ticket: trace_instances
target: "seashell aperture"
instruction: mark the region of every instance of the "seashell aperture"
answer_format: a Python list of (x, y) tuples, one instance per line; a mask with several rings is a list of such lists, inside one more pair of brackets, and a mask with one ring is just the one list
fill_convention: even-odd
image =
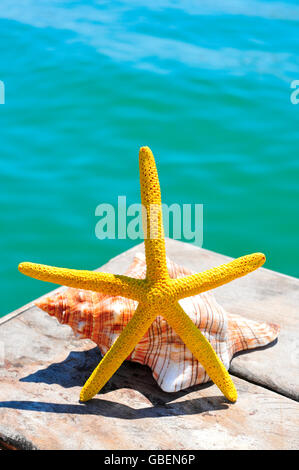
[[(67, 288), (53, 294), (47, 295), (35, 302), (37, 306), (52, 316), (56, 317), (61, 324), (69, 324), (78, 338), (88, 338), (97, 344), (102, 354), (105, 355), (132, 317), (139, 302), (119, 296), (109, 296), (96, 292), (81, 289)], [(209, 291), (198, 295), (186, 298), (179, 301), (184, 310), (208, 340), (227, 369), (234, 354), (242, 350), (252, 349), (269, 344), (276, 339), (279, 329), (278, 325), (254, 321), (225, 311)], [(194, 385), (208, 382), (210, 379), (202, 365), (198, 362), (180, 338), (163, 317), (163, 310), (160, 315), (156, 318), (147, 332), (131, 353), (127, 360), (150, 366), (154, 378), (163, 391), (168, 392), (178, 391)], [(145, 278), (146, 270), (145, 259), (143, 253), (137, 253), (126, 275), (137, 278)], [(189, 270), (167, 259), (167, 265), (171, 279), (194, 274)]]

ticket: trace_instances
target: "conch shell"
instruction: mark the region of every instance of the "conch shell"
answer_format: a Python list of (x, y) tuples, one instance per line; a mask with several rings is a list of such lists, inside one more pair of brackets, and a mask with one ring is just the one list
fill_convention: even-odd
[[(67, 288), (56, 293), (44, 296), (34, 303), (40, 308), (52, 316), (56, 317), (60, 323), (70, 325), (77, 337), (90, 339), (97, 344), (102, 354), (105, 355), (132, 317), (137, 306), (136, 301), (118, 296), (112, 297), (96, 292), (72, 288)], [(219, 304), (209, 291), (198, 295), (180, 300), (183, 309), (206, 337), (227, 369), (234, 354), (242, 350), (252, 349), (269, 344), (277, 337), (279, 329), (278, 325), (262, 322), (253, 321), (240, 316), (226, 312)], [(127, 359), (150, 367), (154, 378), (164, 392), (175, 392), (197, 384), (205, 383), (210, 380), (201, 364), (196, 360), (177, 334), (168, 324), (163, 317), (163, 306), (161, 306), (161, 315), (156, 318), (147, 332)], [(131, 277), (144, 278), (146, 267), (143, 253), (137, 253), (126, 274)], [(168, 259), (167, 264), (171, 279), (193, 274), (190, 270), (176, 264)]]

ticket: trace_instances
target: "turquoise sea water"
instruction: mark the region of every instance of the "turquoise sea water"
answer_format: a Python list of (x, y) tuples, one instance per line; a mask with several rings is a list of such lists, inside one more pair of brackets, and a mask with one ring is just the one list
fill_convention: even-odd
[(157, 0), (153, 2), (122, 1), (0, 0), (0, 80), (5, 84), (5, 104), (0, 106), (0, 232), (1, 316), (56, 287), (22, 276), (17, 270), (18, 263), (24, 260), (84, 269), (94, 269), (137, 242), (130, 240), (98, 240), (95, 235), (95, 207), (102, 202), (116, 204), (118, 195), (127, 195), (128, 204), (139, 202), (138, 149), (148, 144), (156, 155), (164, 203), (204, 203), (203, 247), (235, 257), (255, 251), (263, 251), (268, 256), (265, 267), (298, 277), (299, 105), (291, 103), (291, 82), (299, 79), (298, 31), (299, 21), (299, 5), (294, 0), (285, 2), (232, 0), (227, 2)]

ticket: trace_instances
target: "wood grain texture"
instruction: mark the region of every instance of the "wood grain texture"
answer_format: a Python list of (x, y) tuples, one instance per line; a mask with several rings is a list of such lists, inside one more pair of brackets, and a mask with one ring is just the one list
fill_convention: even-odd
[[(298, 280), (262, 268), (246, 277), (215, 290), (215, 297), (227, 310), (254, 319), (280, 323), (281, 331), (277, 344), (260, 351), (250, 352), (233, 358), (230, 373), (240, 376), (233, 378), (239, 393), (238, 403), (231, 404), (222, 396), (215, 385), (196, 386), (177, 393), (162, 392), (154, 381), (148, 368), (135, 363), (126, 362), (105, 386), (101, 394), (86, 404), (79, 403), (79, 390), (99, 360), (99, 351), (90, 340), (77, 340), (68, 326), (60, 325), (56, 320), (30, 304), (0, 321), (0, 340), (3, 344), (4, 356), (0, 371), (0, 437), (7, 446), (18, 448), (61, 449), (266, 449), (297, 449), (299, 442), (297, 363), (298, 347)], [(166, 248), (169, 257), (191, 269), (202, 270), (226, 262), (229, 258), (182, 243), (167, 239)], [(108, 262), (101, 270), (123, 274), (140, 245)]]

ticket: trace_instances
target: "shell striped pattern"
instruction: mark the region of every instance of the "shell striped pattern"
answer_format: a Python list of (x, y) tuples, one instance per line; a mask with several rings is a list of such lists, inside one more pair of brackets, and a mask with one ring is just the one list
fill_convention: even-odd
[[(88, 338), (95, 342), (104, 356), (132, 317), (139, 302), (118, 296), (109, 296), (96, 292), (72, 288), (65, 288), (57, 293), (47, 295), (36, 301), (36, 305), (50, 315), (56, 317), (61, 324), (69, 324), (78, 338)], [(209, 341), (227, 369), (234, 354), (239, 351), (251, 349), (269, 344), (277, 337), (279, 329), (277, 325), (249, 320), (238, 315), (227, 313), (219, 304), (210, 291), (198, 295), (179, 300), (184, 310)], [(165, 320), (162, 315), (156, 318), (147, 332), (127, 359), (150, 367), (154, 378), (162, 389), (167, 392), (178, 391), (194, 385), (208, 382), (209, 378), (204, 369)], [(137, 253), (126, 275), (137, 278), (144, 278), (146, 273), (145, 259), (143, 253)], [(189, 270), (167, 259), (167, 266), (171, 278), (179, 278), (193, 273)]]

